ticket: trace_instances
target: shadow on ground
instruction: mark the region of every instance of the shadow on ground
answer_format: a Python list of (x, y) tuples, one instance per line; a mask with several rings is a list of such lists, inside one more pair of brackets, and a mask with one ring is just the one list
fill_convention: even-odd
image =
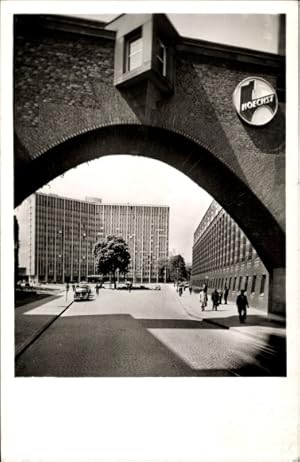
[[(60, 297), (58, 296), (60, 295), (51, 294), (47, 294), (29, 293), (25, 294), (19, 294), (15, 296), (15, 308), (20, 308), (21, 310), (24, 306), (24, 311), (38, 307), (53, 300)], [(30, 304), (30, 307), (27, 306)]]
[(154, 377), (231, 376), (241, 375), (248, 376), (272, 376), (285, 375), (285, 343), (280, 342), (275, 336), (270, 336), (268, 346), (260, 351), (250, 364), (246, 364), (238, 369), (216, 369), (212, 368), (194, 369), (147, 330), (152, 328), (185, 329), (215, 329), (205, 323), (197, 321), (166, 319), (136, 319), (129, 315), (104, 315), (92, 316), (63, 316), (58, 319), (32, 344), (17, 359), (15, 365), (15, 375), (19, 377)]
[[(237, 372), (239, 375), (248, 377), (253, 376), (262, 376), (285, 377), (287, 374), (286, 363), (287, 365), (286, 346), (286, 340), (285, 336), (271, 334), (267, 336), (265, 344), (259, 351), (255, 357), (253, 364), (246, 365), (240, 368)], [(259, 363), (259, 368), (255, 365)]]
[(235, 327), (239, 327), (260, 326), (265, 327), (284, 328), (284, 323), (277, 322), (276, 324), (273, 320), (271, 325), (270, 320), (259, 315), (247, 315), (246, 323), (240, 323), (238, 315), (234, 316), (222, 317), (217, 317), (205, 318), (205, 321), (209, 323), (218, 323), (226, 328)]
[(221, 326), (212, 326), (202, 321), (191, 320), (181, 319), (141, 319), (139, 317), (138, 321), (144, 328), (149, 329), (180, 329), (221, 329)]

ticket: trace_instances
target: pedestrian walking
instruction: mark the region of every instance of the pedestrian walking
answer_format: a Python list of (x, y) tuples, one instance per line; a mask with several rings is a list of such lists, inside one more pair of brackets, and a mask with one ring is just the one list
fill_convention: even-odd
[(75, 284), (73, 282), (72, 287), (74, 293), (75, 291)]
[(192, 285), (190, 285), (189, 288), (189, 293), (192, 294)]
[(216, 312), (218, 307), (219, 301), (219, 294), (217, 290), (218, 289), (214, 289), (214, 290), (211, 295), (212, 303), (212, 310), (216, 310)]
[(227, 300), (229, 292), (229, 290), (227, 286), (228, 285), (225, 285), (224, 290), (224, 304), (227, 304)]
[(245, 291), (246, 290), (242, 289), (240, 294), (237, 296), (236, 303), (238, 311), (240, 323), (244, 323), (246, 319), (247, 315), (247, 307), (249, 307), (247, 296), (245, 295)]
[(203, 287), (203, 289), (205, 297), (205, 307), (207, 306), (208, 298), (208, 288), (207, 284), (204, 284)]
[(201, 289), (200, 292), (199, 296), (200, 298), (200, 303), (202, 311), (204, 311), (206, 306), (206, 295), (203, 289)]
[(180, 285), (178, 290), (179, 294), (179, 296), (183, 296), (182, 295), (183, 290), (181, 285)]
[(97, 282), (95, 287), (96, 289), (96, 294), (99, 295), (99, 292), (100, 286)]
[(219, 290), (218, 294), (219, 296), (219, 304), (222, 304), (222, 300), (223, 294), (222, 290)]
[(66, 284), (66, 301), (68, 297), (69, 286), (70, 288), (68, 281)]

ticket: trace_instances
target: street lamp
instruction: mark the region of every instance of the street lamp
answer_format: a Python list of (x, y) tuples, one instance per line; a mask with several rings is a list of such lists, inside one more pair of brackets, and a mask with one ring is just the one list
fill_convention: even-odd
[(151, 277), (152, 275), (152, 264), (153, 258), (152, 251), (150, 251), (150, 255), (148, 255), (149, 272), (149, 285), (152, 281)]
[(140, 258), (140, 273), (141, 283), (143, 283), (143, 262), (144, 264), (143, 253), (146, 251), (142, 250), (140, 252), (139, 250)]
[(133, 238), (133, 262), (132, 266), (133, 276), (133, 282), (135, 285), (136, 279), (136, 259), (135, 242), (135, 235), (134, 233), (129, 235), (129, 240), (131, 241), (129, 245), (130, 249), (132, 248), (132, 244), (131, 243)]
[[(58, 254), (58, 256), (60, 263), (60, 267), (62, 264), (62, 269), (61, 267), (62, 273), (61, 271), (62, 279), (63, 284), (64, 282), (64, 237), (63, 230), (61, 229), (58, 230), (59, 240), (59, 249), (61, 253)], [(56, 281), (57, 272), (55, 267), (55, 279)]]

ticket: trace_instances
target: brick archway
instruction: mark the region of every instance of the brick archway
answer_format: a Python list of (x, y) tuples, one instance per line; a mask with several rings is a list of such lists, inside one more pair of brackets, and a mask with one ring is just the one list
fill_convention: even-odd
[[(279, 312), (284, 312), (285, 247), (285, 56), (207, 42), (180, 36), (165, 15), (122, 15), (112, 25), (89, 20), (53, 15), (16, 15), (14, 27), (14, 126), (16, 135), (14, 148), (15, 184), (15, 206), (30, 194), (54, 178), (81, 163), (109, 154), (128, 154), (144, 156), (160, 160), (178, 169), (213, 196), (235, 220), (252, 243), (270, 273), (271, 305)], [(278, 110), (273, 120), (265, 126), (256, 127), (248, 125), (240, 119), (232, 105), (232, 96), (238, 84), (249, 76), (266, 79), (278, 94)], [(141, 64), (137, 69), (127, 69), (123, 61), (128, 37), (137, 27), (143, 30), (143, 42)], [(159, 69), (153, 51), (159, 41), (169, 49), (164, 58), (168, 66), (162, 74)]]
[[(24, 163), (20, 169), (16, 170), (15, 181), (15, 206), (19, 205), (25, 198), (47, 183), (70, 169), (87, 161), (109, 155), (127, 154), (147, 157), (161, 161), (179, 170), (214, 197), (239, 225), (253, 244), (265, 265), (271, 273), (274, 268), (285, 267), (285, 236), (281, 228), (269, 211), (259, 200), (248, 185), (244, 182), (227, 166), (216, 156), (194, 141), (180, 134), (161, 128), (130, 124), (122, 124), (103, 127), (77, 136), (65, 141), (49, 150), (28, 164)], [(26, 151), (22, 155), (26, 157)]]

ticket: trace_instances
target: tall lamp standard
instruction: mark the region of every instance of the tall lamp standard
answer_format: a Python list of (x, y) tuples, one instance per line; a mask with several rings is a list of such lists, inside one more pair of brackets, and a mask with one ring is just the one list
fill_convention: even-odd
[(148, 255), (149, 271), (149, 285), (152, 281), (152, 278), (151, 280), (152, 274), (153, 259), (152, 250), (149, 256)]
[[(87, 237), (86, 231), (83, 231), (82, 234), (82, 239), (83, 243), (82, 244), (81, 251), (85, 252), (85, 255), (82, 256), (82, 263), (85, 264), (85, 280), (87, 279), (88, 269), (88, 259), (86, 258), (87, 252), (87, 242), (86, 235)], [(85, 246), (84, 244), (85, 242)]]
[[(159, 234), (162, 232), (164, 233), (164, 229), (163, 228), (159, 228), (155, 231), (157, 236), (156, 245), (156, 250), (157, 248), (156, 255), (156, 281), (158, 284), (159, 280), (159, 257), (161, 249), (160, 246), (161, 242), (161, 238), (165, 238), (168, 237), (164, 234)], [(164, 282), (166, 282), (166, 269), (165, 267), (164, 276)], [(167, 253), (166, 251), (166, 255), (167, 257)]]
[[(95, 242), (96, 240), (96, 243), (99, 239), (103, 239), (104, 234), (103, 229), (104, 231), (104, 227), (100, 225), (99, 230), (96, 234)], [(94, 274), (96, 275), (97, 268), (96, 267), (96, 259), (94, 259)]]
[(130, 244), (129, 247), (130, 251), (133, 247), (133, 261), (132, 265), (133, 279), (133, 284), (137, 283), (136, 282), (136, 259), (135, 242), (135, 234), (130, 234), (129, 237)]
[(179, 268), (177, 265), (176, 270), (176, 289), (178, 292), (179, 282)]
[(140, 279), (142, 285), (143, 283), (143, 268), (144, 260), (143, 255), (144, 251), (142, 249), (140, 252), (139, 250), (140, 258)]
[[(120, 227), (117, 227), (116, 230), (117, 237), (122, 238), (122, 233)], [(120, 271), (118, 267), (117, 269), (117, 282), (119, 285), (120, 281)]]
[(65, 271), (64, 264), (65, 266), (64, 249), (64, 235), (62, 229), (59, 229), (58, 233), (60, 237), (60, 252), (58, 256), (59, 259), (62, 266), (62, 283), (66, 282), (65, 281)]
[(156, 245), (156, 283), (160, 282), (159, 281), (159, 252), (160, 246), (159, 248), (160, 242), (160, 236), (159, 231), (160, 233), (161, 229), (156, 229), (155, 231), (157, 236)]

